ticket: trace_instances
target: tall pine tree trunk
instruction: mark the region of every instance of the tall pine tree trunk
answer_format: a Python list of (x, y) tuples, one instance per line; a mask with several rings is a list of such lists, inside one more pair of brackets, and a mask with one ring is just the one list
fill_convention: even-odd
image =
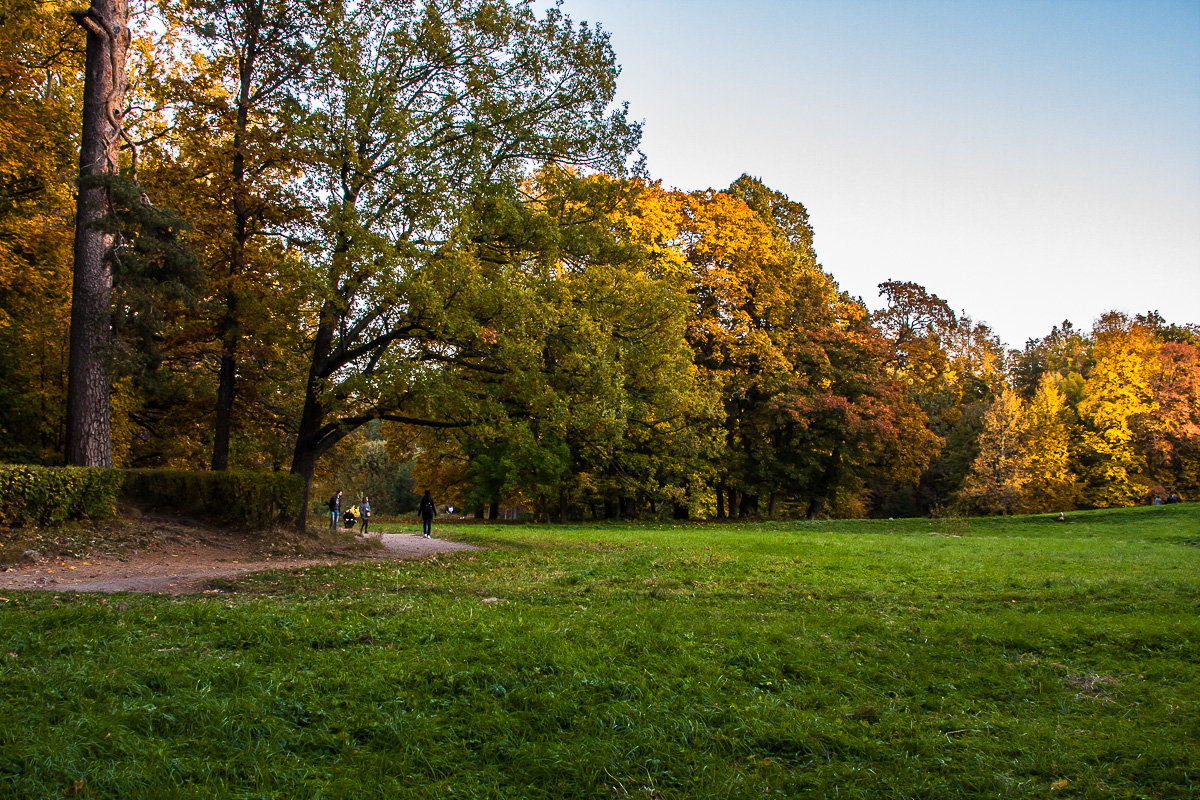
[(122, 133), (120, 117), (124, 101), (126, 60), (129, 44), (127, 0), (92, 0), (90, 9), (73, 14), (77, 22), (87, 30), (85, 78), (80, 157), (80, 178), (75, 233), (66, 430), (66, 463), (79, 466), (111, 466), (110, 368), (112, 340), (112, 272), (109, 260), (116, 236), (100, 229), (97, 224), (108, 212), (108, 191), (100, 182), (117, 176), (119, 146)]

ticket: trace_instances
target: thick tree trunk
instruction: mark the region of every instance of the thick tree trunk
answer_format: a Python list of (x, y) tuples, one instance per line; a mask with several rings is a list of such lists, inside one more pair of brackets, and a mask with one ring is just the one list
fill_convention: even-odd
[[(318, 459), (336, 439), (329, 439), (323, 429), (327, 411), (321, 400), (322, 371), (331, 353), (333, 340), (333, 316), (330, 304), (325, 303), (314, 338), (313, 349), (306, 386), (305, 397), (293, 457), (291, 472), (304, 478), (306, 486), (310, 486)], [(306, 531), (308, 490), (305, 489), (305, 505), (296, 523), (297, 531)]]
[(314, 385), (310, 381), (296, 441), (291, 472), (302, 477), (305, 482), (305, 506), (296, 522), (297, 531), (306, 531), (308, 494), (313, 478), (317, 461), (330, 447), (342, 438), (345, 434), (331, 433), (324, 430), (325, 410), (321, 404)]
[(311, 494), (315, 464), (315, 458), (309, 458), (310, 453), (305, 453), (303, 459), (298, 450), (294, 458), (292, 468), (292, 474), (300, 475), (304, 481), (302, 491), (302, 502), (298, 517), (295, 521), (295, 525), (298, 531), (303, 532), (307, 531), (307, 522), (311, 500)]
[(492, 521), (498, 520), (500, 516), (500, 506), (498, 501), (493, 501), (490, 505), (488, 519)]
[(746, 492), (742, 494), (739, 509), (739, 516), (743, 518), (748, 518), (757, 514), (758, 510), (759, 498), (757, 494)]
[(777, 513), (778, 503), (778, 491), (772, 491), (769, 496), (768, 503), (768, 510), (767, 514), (769, 518), (775, 518)]
[(306, 529), (309, 495), (317, 461), (326, 452), (351, 431), (345, 430), (327, 431), (324, 426), (325, 412), (314, 394), (310, 394), (306, 399), (305, 407), (302, 415), (292, 462), (291, 473), (302, 477), (305, 482), (304, 505), (296, 522), (296, 529), (303, 533)]
[(842, 466), (840, 448), (835, 448), (810, 503), (807, 515), (809, 519), (815, 520), (824, 512), (826, 504), (834, 489), (840, 481), (842, 473)]
[(823, 498), (819, 497), (814, 497), (810, 502), (806, 515), (809, 520), (817, 520), (823, 512), (825, 503)]
[(74, 14), (76, 21), (88, 31), (80, 158), (80, 180), (75, 233), (66, 430), (66, 463), (79, 466), (111, 466), (110, 364), (112, 341), (112, 273), (109, 259), (115, 236), (99, 229), (97, 223), (107, 214), (107, 189), (93, 184), (96, 179), (117, 176), (121, 132), (119, 115), (124, 102), (126, 58), (129, 44), (128, 9), (125, 0), (93, 0), (89, 11)]

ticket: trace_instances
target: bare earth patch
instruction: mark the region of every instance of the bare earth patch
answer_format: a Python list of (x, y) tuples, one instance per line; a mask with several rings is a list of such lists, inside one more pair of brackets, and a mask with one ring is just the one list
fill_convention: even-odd
[(1108, 693), (1109, 690), (1119, 686), (1119, 680), (1108, 676), (1090, 674), (1067, 677), (1066, 684), (1070, 687), (1078, 690), (1077, 697), (1088, 697), (1103, 702), (1114, 702)]
[(380, 560), (429, 558), (444, 553), (475, 549), (472, 545), (436, 538), (424, 539), (417, 533), (387, 533), (321, 543), (317, 546), (237, 534), (192, 524), (163, 520), (147, 520), (134, 535), (105, 540), (103, 546), (70, 555), (50, 555), (34, 550), (27, 551), (21, 563), (0, 566), (0, 590), (40, 590), (113, 593), (124, 592), (181, 594), (203, 592), (214, 579), (235, 579), (257, 571)]

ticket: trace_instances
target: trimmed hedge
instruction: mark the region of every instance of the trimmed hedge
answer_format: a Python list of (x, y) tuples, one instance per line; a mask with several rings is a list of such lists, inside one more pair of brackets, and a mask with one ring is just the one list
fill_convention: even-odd
[(244, 528), (265, 528), (294, 521), (300, 511), (303, 483), (300, 477), (282, 473), (199, 472), (164, 470), (134, 470), (16, 465), (0, 465), (0, 527), (13, 528), (28, 525), (48, 525), (81, 518), (102, 518), (115, 516), (118, 501), (127, 501), (140, 508), (209, 520)]
[(84, 467), (46, 467), (22, 465), (0, 465), (0, 527), (18, 527), (29, 524), (42, 525), (59, 523), (68, 520), (84, 518), (101, 518), (114, 516), (125, 479), (122, 470)]
[(303, 481), (300, 477), (284, 473), (154, 470), (126, 470), (124, 498), (140, 508), (165, 511), (178, 515), (207, 519), (246, 528), (265, 528), (294, 521), (300, 512)]

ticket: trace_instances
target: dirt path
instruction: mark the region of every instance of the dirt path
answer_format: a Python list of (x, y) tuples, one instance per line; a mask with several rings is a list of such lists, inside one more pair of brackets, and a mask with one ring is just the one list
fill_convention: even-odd
[(77, 557), (47, 557), (33, 553), (27, 563), (0, 568), (0, 590), (42, 590), (103, 593), (128, 592), (180, 594), (213, 591), (208, 585), (213, 579), (232, 579), (263, 570), (367, 561), (424, 558), (443, 553), (476, 549), (470, 545), (436, 538), (426, 539), (417, 534), (371, 534), (369, 543), (362, 536), (348, 546), (317, 555), (301, 556), (272, 553), (259, 541), (209, 531), (198, 534), (177, 532), (165, 535), (147, 548), (129, 548), (119, 553), (98, 553)]

